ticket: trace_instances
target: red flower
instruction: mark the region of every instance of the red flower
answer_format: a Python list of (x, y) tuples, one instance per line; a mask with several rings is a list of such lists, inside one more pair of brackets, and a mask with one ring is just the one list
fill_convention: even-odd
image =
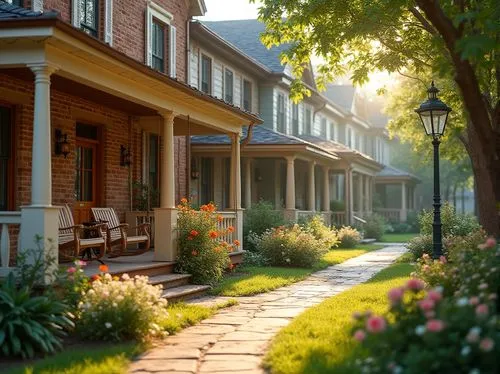
[(227, 229), (227, 231), (231, 233), (235, 231), (234, 227), (233, 226), (229, 226)]
[(93, 281), (100, 280), (100, 276), (97, 274), (95, 274), (91, 276), (91, 280)]
[(181, 204), (187, 204), (188, 200), (185, 198), (183, 198), (180, 200)]
[(209, 233), (209, 237), (213, 239), (217, 238), (218, 237), (218, 233), (216, 231), (212, 230)]
[(194, 256), (197, 256), (198, 254), (199, 253), (195, 250), (194, 250), (190, 253)]
[(217, 217), (217, 221), (219, 222), (222, 222), (224, 219), (222, 215), (218, 215)]
[(102, 263), (99, 267), (99, 271), (102, 273), (105, 273), (109, 271), (109, 267), (107, 265), (103, 264)]
[(195, 237), (199, 235), (199, 232), (195, 230), (191, 230), (190, 235), (193, 237)]
[(239, 240), (234, 240), (234, 242), (233, 242), (235, 246), (240, 246), (240, 244), (241, 244)]

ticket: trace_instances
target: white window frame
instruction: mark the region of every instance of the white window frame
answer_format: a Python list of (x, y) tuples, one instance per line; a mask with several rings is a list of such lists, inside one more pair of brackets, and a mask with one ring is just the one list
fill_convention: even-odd
[[(282, 133), (286, 133), (286, 106), (285, 102), (286, 102), (284, 93), (280, 91), (278, 91), (277, 96), (277, 105), (276, 110), (277, 114), (276, 119), (276, 130), (278, 131), (282, 131)], [(284, 99), (283, 100), (283, 106), (282, 111), (283, 119), (282, 128), (280, 129), (279, 119), (280, 117), (280, 98)]]
[(198, 61), (199, 61), (199, 72), (198, 76), (199, 80), (199, 91), (204, 92), (202, 89), (203, 67), (202, 61), (203, 57), (209, 58), (210, 62), (210, 76), (209, 89), (207, 94), (212, 95), (213, 91), (214, 83), (214, 60), (213, 56), (200, 49)]

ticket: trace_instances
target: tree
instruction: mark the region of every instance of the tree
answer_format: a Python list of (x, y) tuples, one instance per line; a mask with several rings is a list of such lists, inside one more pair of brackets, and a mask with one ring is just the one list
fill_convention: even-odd
[[(465, 127), (455, 128), (471, 159), (478, 188), (481, 192), (478, 196), (479, 217), (483, 226), (492, 234), (499, 234), (499, 218), (494, 202), (500, 201), (500, 4), (497, 0), (356, 0), (263, 0), (259, 13), (260, 19), (266, 23), (266, 30), (261, 39), (267, 47), (290, 42), (291, 47), (282, 56), (282, 62), (291, 64), (293, 75), (300, 78), (312, 54), (320, 56), (325, 60), (318, 69), (318, 87), (322, 88), (336, 76), (351, 70), (354, 83), (361, 84), (367, 80), (369, 72), (381, 70), (417, 77), (431, 74), (451, 83), (464, 109)], [(292, 98), (299, 99), (309, 92), (296, 79)]]

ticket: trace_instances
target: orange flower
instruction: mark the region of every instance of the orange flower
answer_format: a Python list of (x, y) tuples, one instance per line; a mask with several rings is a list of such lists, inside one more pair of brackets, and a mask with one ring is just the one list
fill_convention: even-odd
[(185, 198), (183, 198), (180, 200), (181, 204), (187, 204), (188, 200)]
[(222, 246), (227, 247), (229, 244), (225, 241), (224, 240), (221, 244)]
[(213, 239), (217, 238), (218, 237), (218, 233), (216, 231), (212, 230), (209, 233), (209, 237)]
[(91, 276), (91, 280), (93, 281), (100, 280), (100, 276), (97, 274), (95, 274)]
[(233, 242), (235, 246), (240, 246), (240, 244), (241, 244), (239, 240), (234, 240), (234, 242)]
[(229, 266), (229, 269), (232, 270), (235, 266), (235, 265), (231, 263)]
[(221, 251), (221, 247), (218, 246), (214, 248), (215, 252), (220, 252)]
[(105, 273), (109, 271), (109, 267), (107, 265), (103, 264), (102, 263), (99, 267), (99, 271), (102, 273)]
[(231, 233), (235, 231), (233, 230), (235, 230), (233, 226), (229, 226), (227, 229), (227, 231)]
[(199, 232), (195, 230), (191, 230), (190, 235), (193, 237), (195, 237), (199, 235)]
[(192, 236), (188, 236), (187, 239), (188, 241), (192, 241), (193, 239), (193, 237)]
[(195, 250), (193, 250), (192, 253), (193, 256), (197, 256), (198, 254), (199, 253)]
[(222, 215), (217, 215), (217, 220), (218, 222), (222, 222), (224, 219)]

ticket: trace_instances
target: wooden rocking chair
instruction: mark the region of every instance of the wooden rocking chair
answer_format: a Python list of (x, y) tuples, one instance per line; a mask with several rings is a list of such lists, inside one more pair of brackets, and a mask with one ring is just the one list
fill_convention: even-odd
[[(94, 254), (94, 257), (89, 256), (89, 259), (95, 259), (99, 260), (106, 252), (105, 230), (106, 226), (105, 224), (98, 224), (94, 226), (85, 227), (84, 225), (75, 225), (71, 209), (66, 203), (59, 212), (59, 249), (60, 259), (63, 261), (71, 261), (80, 256), (82, 256), (87, 250), (89, 254)], [(95, 234), (95, 238), (86, 238), (84, 234), (86, 230), (91, 230)]]
[[(107, 224), (106, 235), (106, 239), (109, 250), (109, 257), (128, 256), (139, 255), (146, 252), (150, 249), (150, 223), (144, 223), (134, 227), (129, 227), (128, 223), (120, 223), (118, 216), (113, 208), (91, 208), (92, 215), (96, 221), (102, 222)], [(127, 250), (127, 247), (132, 244), (138, 244), (138, 249), (134, 250)], [(131, 236), (127, 235), (130, 230), (135, 230), (136, 235)], [(115, 246), (119, 246), (119, 249), (114, 251), (110, 250)]]

